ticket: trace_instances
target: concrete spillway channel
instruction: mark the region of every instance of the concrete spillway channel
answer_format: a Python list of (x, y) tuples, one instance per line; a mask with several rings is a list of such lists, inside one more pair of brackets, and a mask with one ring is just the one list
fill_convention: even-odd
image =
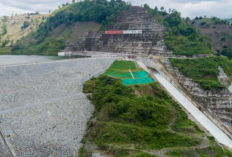
[(207, 117), (196, 107), (177, 89), (166, 79), (161, 75), (157, 73), (152, 74), (156, 77), (156, 78), (164, 87), (184, 108), (189, 112), (191, 113), (193, 117), (209, 131), (217, 140), (218, 141), (228, 147), (232, 148), (232, 140), (223, 132), (212, 122), (210, 121), (208, 117)]

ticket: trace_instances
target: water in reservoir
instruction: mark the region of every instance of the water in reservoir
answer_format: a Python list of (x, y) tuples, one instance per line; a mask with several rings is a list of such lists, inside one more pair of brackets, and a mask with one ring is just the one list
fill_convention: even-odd
[(179, 101), (180, 104), (192, 114), (192, 116), (196, 118), (198, 122), (202, 124), (219, 142), (231, 148), (232, 148), (232, 140), (223, 132), (212, 122), (196, 107), (180, 92), (166, 79), (164, 77), (157, 73), (154, 73), (154, 75), (157, 79), (166, 89), (175, 99)]
[(52, 60), (66, 59), (67, 57), (50, 56), (38, 56), (34, 55), (30, 56), (22, 55), (0, 55), (0, 66), (3, 65), (7, 65), (20, 64), (31, 63), (42, 62)]

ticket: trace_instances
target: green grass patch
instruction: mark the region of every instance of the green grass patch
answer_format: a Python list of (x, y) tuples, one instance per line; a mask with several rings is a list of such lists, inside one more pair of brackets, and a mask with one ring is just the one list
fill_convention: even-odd
[(168, 155), (171, 157), (200, 157), (198, 156), (203, 157), (232, 157), (232, 153), (225, 149), (221, 149), (223, 148), (219, 146), (210, 146), (205, 148), (199, 149), (200, 148), (192, 149), (188, 149), (184, 148), (180, 149), (177, 149), (167, 152), (167, 156)]
[(158, 157), (158, 156), (147, 154), (149, 153), (139, 153), (132, 156), (133, 157)]
[(134, 126), (130, 124), (121, 124), (109, 122), (97, 122), (94, 127), (91, 134), (92, 140), (96, 142), (101, 145), (103, 143), (118, 145), (123, 144), (135, 144), (137, 148), (142, 149), (150, 148), (153, 149), (160, 149), (168, 147), (186, 147), (199, 145), (202, 141), (200, 139), (183, 136), (163, 130), (157, 130), (150, 128), (146, 128), (142, 127)]
[(116, 60), (110, 67), (110, 69), (125, 70), (132, 69), (130, 70), (136, 69), (137, 69), (137, 68), (134, 62), (132, 61), (122, 61)]
[(218, 77), (219, 73), (218, 66), (221, 66), (224, 70), (227, 75), (228, 76), (232, 76), (232, 61), (231, 61), (225, 57), (208, 57), (210, 58), (190, 59), (170, 59), (170, 63), (171, 62), (173, 66), (177, 67), (184, 75), (193, 79), (193, 81), (199, 83), (202, 87), (202, 88), (206, 90), (217, 89), (221, 89), (226, 88), (225, 86), (220, 83), (217, 77)]
[[(104, 74), (108, 76), (120, 79), (122, 79), (122, 80), (123, 85), (127, 85), (144, 84), (148, 84), (154, 82), (149, 76), (149, 74), (142, 69), (141, 68), (137, 68), (135, 62), (131, 61), (115, 61), (111, 66), (109, 69), (108, 68)], [(133, 78), (130, 72), (130, 71), (132, 72), (135, 79), (135, 81)]]

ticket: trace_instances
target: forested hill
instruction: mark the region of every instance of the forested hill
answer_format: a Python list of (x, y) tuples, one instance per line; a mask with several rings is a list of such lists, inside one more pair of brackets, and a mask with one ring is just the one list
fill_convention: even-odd
[[(20, 41), (14, 46), (12, 50), (12, 54), (27, 54), (52, 55), (56, 55), (58, 51), (62, 50), (68, 42), (71, 42), (77, 40), (86, 32), (90, 30), (97, 30), (101, 27), (103, 27), (112, 21), (120, 12), (126, 10), (131, 6), (129, 4), (120, 0), (115, 1), (111, 0), (109, 3), (107, 0), (103, 0), (89, 1), (84, 1), (72, 4), (68, 4), (53, 13), (46, 21), (47, 22), (42, 23), (36, 31), (30, 34), (25, 38)], [(83, 24), (83, 22), (88, 25), (86, 27), (82, 26), (80, 29), (79, 25)], [(73, 34), (77, 34), (75, 38)], [(70, 36), (73, 38), (70, 41)]]
[(39, 12), (35, 12), (37, 13), (28, 13), (21, 15), (17, 15), (6, 16), (0, 17), (0, 54), (4, 54), (10, 51), (10, 47), (18, 40), (19, 40), (23, 37), (28, 35), (31, 31), (36, 30), (36, 29), (40, 24), (43, 20), (44, 22), (49, 15), (50, 14), (39, 14)]
[[(64, 5), (50, 15), (45, 22), (42, 23), (37, 30), (29, 34), (14, 45), (11, 52), (13, 54), (24, 54), (29, 55), (33, 54), (42, 55), (55, 55), (60, 51), (64, 49), (66, 45), (77, 40), (90, 30), (95, 31), (102, 29), (112, 21), (118, 14), (132, 6), (128, 3), (120, 0), (113, 0), (109, 1), (105, 0), (92, 0), (94, 1), (85, 0), (85, 1)], [(209, 54), (216, 53), (224, 55), (231, 58), (231, 44), (232, 39), (231, 30), (231, 26), (227, 24), (222, 24), (210, 25), (206, 18), (197, 19), (192, 21), (188, 18), (182, 18), (180, 13), (173, 9), (171, 9), (167, 12), (162, 6), (161, 10), (156, 7), (152, 8), (145, 4), (144, 7), (152, 17), (165, 26), (168, 31), (164, 36), (165, 42), (168, 49), (173, 51), (174, 54), (179, 55), (191, 56), (199, 54)], [(221, 21), (217, 17), (217, 21)], [(227, 29), (221, 29), (225, 27)]]

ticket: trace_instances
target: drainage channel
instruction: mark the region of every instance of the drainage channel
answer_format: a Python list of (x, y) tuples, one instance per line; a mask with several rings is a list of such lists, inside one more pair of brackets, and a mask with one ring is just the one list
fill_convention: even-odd
[(231, 148), (232, 148), (232, 140), (222, 131), (212, 122), (196, 107), (180, 92), (166, 79), (161, 75), (157, 73), (153, 73), (156, 78), (165, 88), (180, 104), (192, 114), (192, 116), (210, 132), (212, 136), (214, 136), (217, 141)]

